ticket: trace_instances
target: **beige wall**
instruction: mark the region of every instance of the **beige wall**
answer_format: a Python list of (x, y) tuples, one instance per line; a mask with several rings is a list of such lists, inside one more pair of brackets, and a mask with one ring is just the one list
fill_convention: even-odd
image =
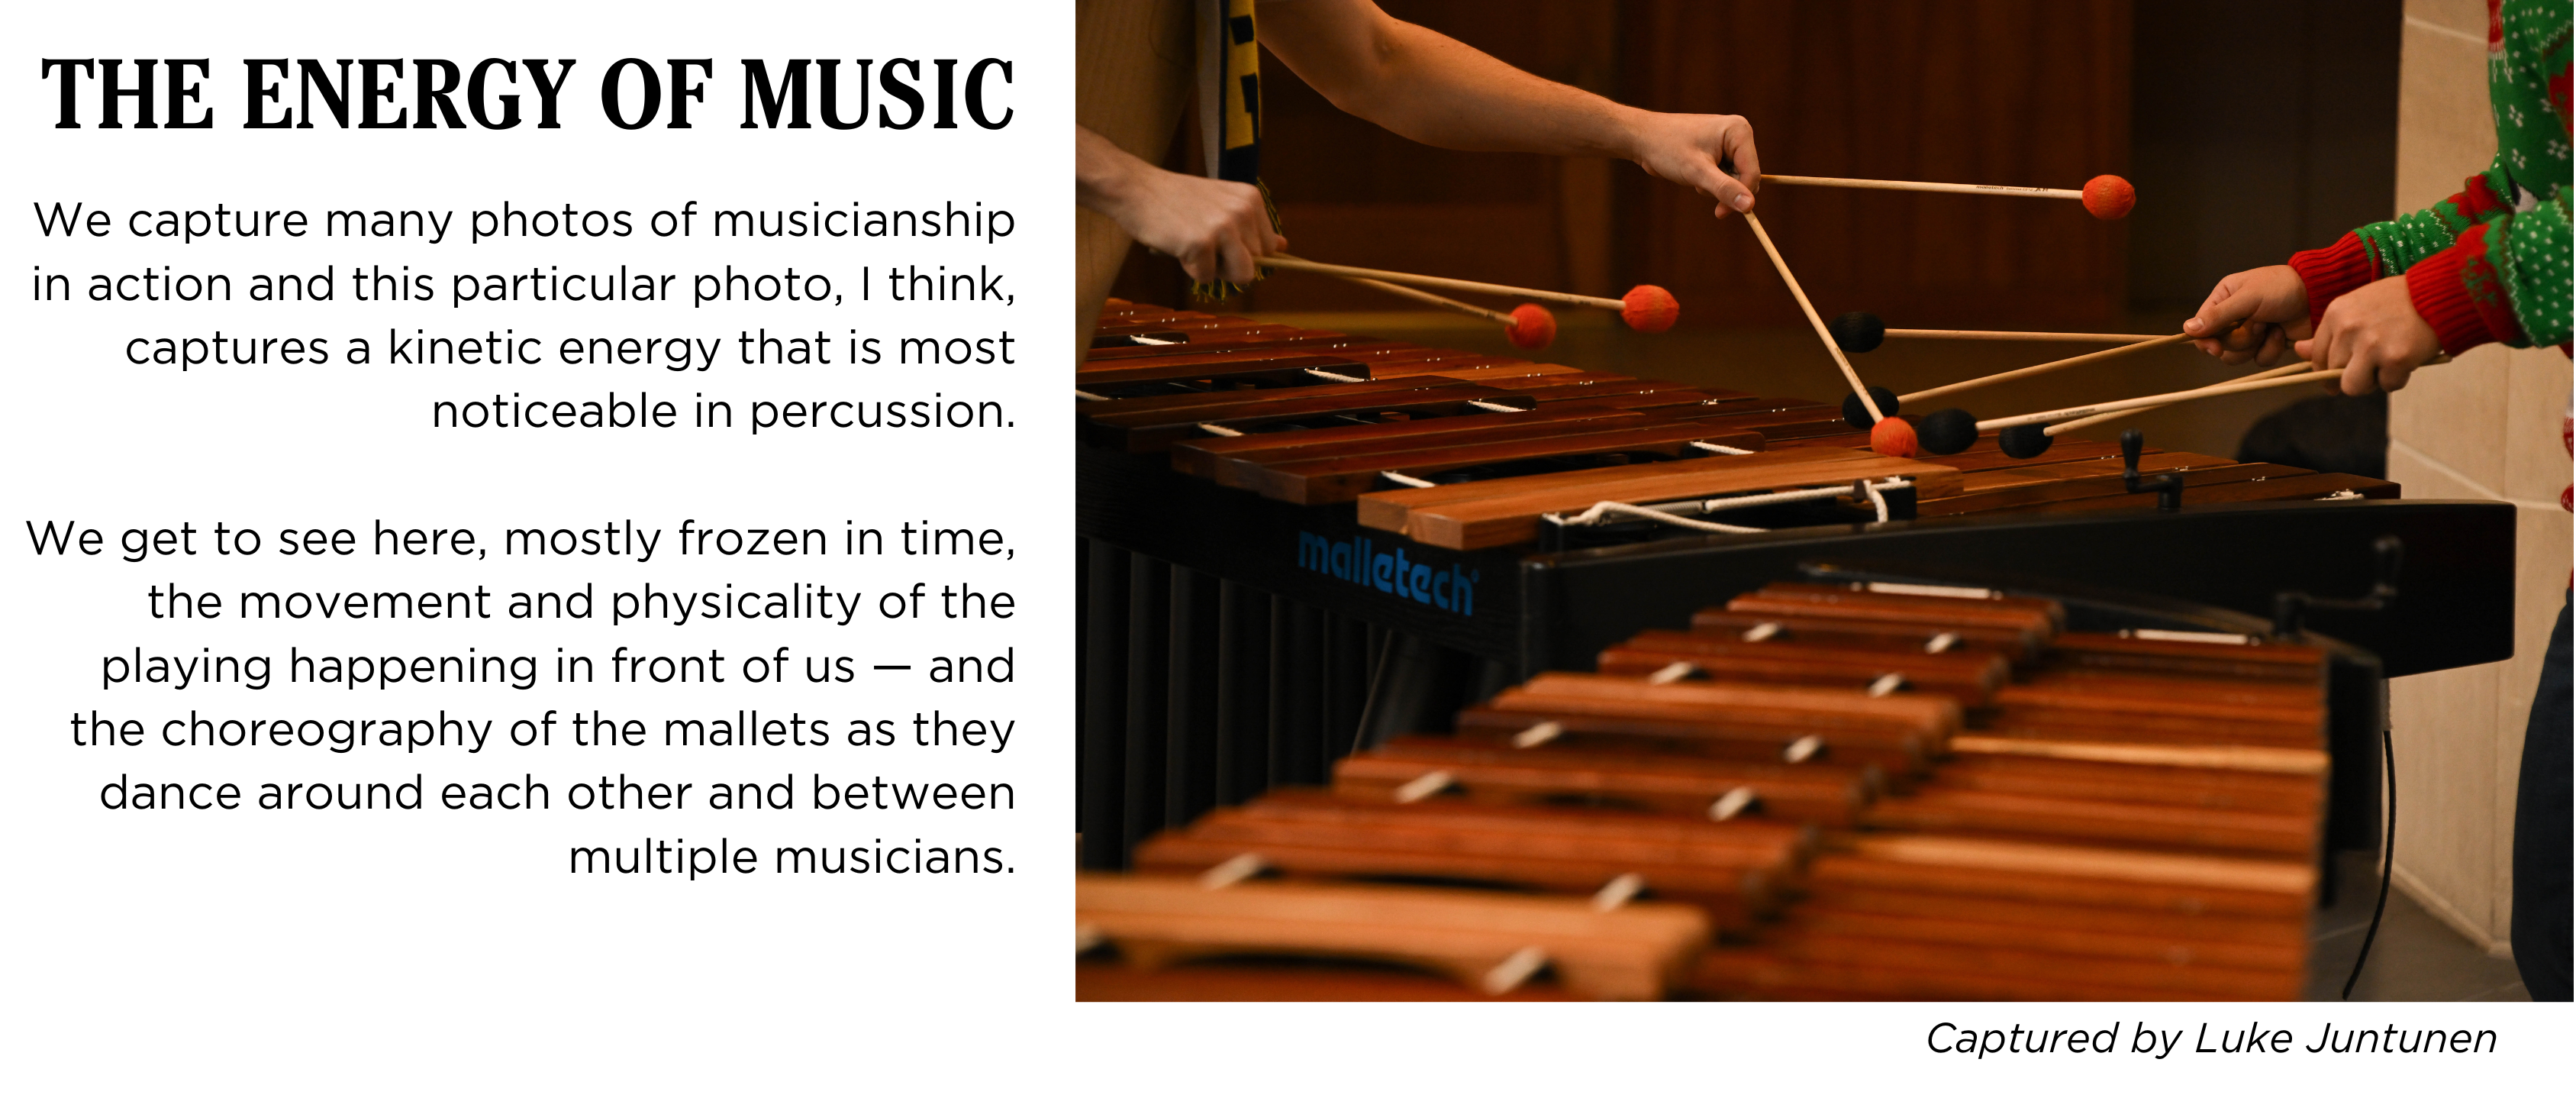
[[(2390, 684), (2399, 796), (2396, 883), (2490, 953), (2505, 953), (2510, 921), (2513, 808), (2523, 729), (2551, 625), (2568, 586), (2571, 524), (2558, 499), (2571, 474), (2559, 432), (2570, 394), (2571, 363), (2556, 349), (2511, 350), (2491, 345), (2422, 372), (2390, 404), (2388, 473), (2410, 497), (2507, 499), (2519, 507), (2517, 657), (2511, 661), (2401, 679)], [(2483, 0), (2407, 0), (2403, 45), (2396, 192), (2398, 210), (2420, 209), (2458, 190), (2464, 177), (2486, 166), (2495, 151), (2485, 83), (2486, 17)]]

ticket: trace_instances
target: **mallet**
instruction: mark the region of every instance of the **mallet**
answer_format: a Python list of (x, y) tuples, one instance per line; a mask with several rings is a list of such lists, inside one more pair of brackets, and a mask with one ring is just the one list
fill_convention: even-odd
[(2241, 393), (2314, 382), (2339, 376), (2342, 370), (2321, 370), (2244, 380), (2205, 387), (1981, 421), (1972, 419), (1965, 410), (1951, 409), (1925, 416), (1919, 434), (1925, 450), (1939, 455), (1966, 450), (1980, 432), (1997, 430), (2000, 449), (2012, 459), (2032, 459), (2046, 452), (2054, 440), (2046, 425), (2125, 411), (2147, 409), (2215, 396)]
[(1508, 296), (1518, 296), (1618, 312), (1630, 328), (1649, 333), (1668, 330), (1678, 317), (1678, 306), (1671, 294), (1658, 286), (1637, 285), (1622, 298), (1608, 298), (1449, 278), (1322, 263), (1276, 255), (1256, 259), (1260, 266), (1376, 280), (1428, 288)]
[(1838, 188), (2066, 199), (2079, 201), (2088, 213), (2101, 220), (2123, 219), (2135, 205), (2136, 195), (2132, 185), (2116, 175), (2099, 175), (2088, 181), (2081, 189), (2064, 189), (2012, 186), (1777, 175), (1761, 175), (1763, 183)]
[(1879, 347), (1888, 338), (1947, 341), (2051, 342), (2099, 342), (2125, 344), (2151, 340), (2160, 336), (2130, 333), (2100, 333), (1911, 329), (1887, 328), (1879, 317), (1870, 312), (1846, 312), (1829, 322), (1828, 326), (1837, 342), (1847, 353), (1867, 353)]
[(1354, 276), (1346, 278), (1350, 282), (1461, 314), (1498, 322), (1503, 325), (1507, 337), (1515, 347), (1532, 350), (1543, 349), (1552, 343), (1558, 329), (1553, 314), (1535, 303), (1522, 303), (1508, 313), (1482, 307), (1388, 281)]
[[(2043, 431), (2050, 437), (2142, 413), (2152, 408), (2137, 408), (2128, 410), (2114, 411), (2049, 425)], [(2249, 382), (2302, 373), (2311, 369), (2311, 362), (2295, 361), (2286, 365), (2206, 386), (2196, 391), (2231, 387)], [(2426, 362), (2427, 365), (2448, 363), (2452, 358), (2446, 354), (2438, 354)]]
[[(2108, 412), (2074, 420), (2049, 424), (2043, 431), (2050, 437), (2143, 413), (2154, 408), (2137, 408), (2128, 410)], [(2222, 388), (2253, 381), (2295, 374), (2311, 370), (2310, 362), (2296, 361), (2276, 368), (2203, 386), (2192, 391)]]
[[(1864, 385), (1790, 270), (1757, 216), (1748, 210), (1741, 214), (1853, 391), (1853, 397), (1871, 417), (1870, 435), (1872, 451), (1891, 457), (1911, 457), (1918, 447), (1913, 426), (1895, 415), (1893, 405), (1882, 410), (1874, 396), (1886, 389), (1873, 390)], [(1858, 425), (1857, 418), (1847, 411), (1845, 416)]]
[[(1880, 388), (1871, 389), (1872, 395), (1887, 413), (1896, 413), (1905, 406), (1935, 397), (1978, 388), (2005, 381), (2052, 372), (2082, 364), (2093, 363), (2151, 348), (2194, 340), (2194, 336), (2177, 333), (2163, 336), (2140, 336), (2129, 344), (2058, 360), (1987, 375), (1902, 395)], [(2249, 328), (2239, 325), (2222, 332), (2219, 336), (2225, 348), (2232, 350), (2250, 350), (2261, 344)], [(1846, 399), (1844, 410), (1846, 420), (1858, 425), (1856, 399)], [(1859, 323), (1846, 324), (1846, 329), (1854, 336), (1865, 333)], [(1835, 322), (1842, 323), (1852, 315), (1867, 315), (1863, 313), (1848, 313)]]

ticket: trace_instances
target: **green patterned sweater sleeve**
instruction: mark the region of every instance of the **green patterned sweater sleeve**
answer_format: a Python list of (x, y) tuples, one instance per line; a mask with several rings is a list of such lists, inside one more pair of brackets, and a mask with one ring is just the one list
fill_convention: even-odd
[(2372, 223), (2353, 230), (2369, 248), (2374, 278), (2402, 274), (2424, 259), (2455, 244), (2460, 234), (2479, 222), (2479, 213), (2493, 213), (2501, 205), (2488, 196), (2497, 193), (2494, 184), (2503, 180), (2499, 164), (2492, 160), (2487, 170), (2471, 177), (2465, 189), (2427, 208), (2402, 215), (2393, 220)]
[(2486, 233), (2486, 257), (2524, 337), (2521, 345), (2565, 345), (2571, 341), (2571, 244), (2576, 242), (2571, 236), (2568, 188), (2560, 187), (2551, 198), (2528, 210), (2497, 217)]

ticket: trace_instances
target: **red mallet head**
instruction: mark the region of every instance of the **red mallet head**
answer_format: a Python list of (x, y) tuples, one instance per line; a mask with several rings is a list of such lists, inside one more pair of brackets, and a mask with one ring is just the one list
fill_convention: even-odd
[(1640, 285), (1631, 289), (1622, 297), (1621, 319), (1632, 329), (1649, 333), (1659, 333), (1671, 329), (1678, 317), (1678, 303), (1670, 293), (1660, 287), (1651, 285)]
[(1513, 345), (1521, 349), (1535, 350), (1547, 348), (1556, 336), (1557, 324), (1551, 312), (1534, 303), (1522, 303), (1511, 311), (1512, 323), (1506, 329), (1507, 336)]
[(1897, 458), (1910, 458), (1918, 452), (1917, 434), (1911, 424), (1899, 417), (1890, 415), (1875, 423), (1870, 432), (1870, 449), (1879, 455)]
[(2100, 220), (2115, 220), (2123, 218), (2133, 209), (2136, 199), (2134, 188), (2128, 181), (2116, 175), (2098, 175), (2088, 181), (2082, 189), (2082, 203), (2089, 213)]

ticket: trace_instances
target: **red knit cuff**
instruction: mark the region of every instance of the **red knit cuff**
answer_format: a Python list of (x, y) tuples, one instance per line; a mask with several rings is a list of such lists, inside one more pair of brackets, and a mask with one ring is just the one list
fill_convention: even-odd
[(2376, 279), (2379, 275), (2375, 258), (2366, 241), (2353, 232), (2348, 232), (2331, 247), (2295, 253), (2288, 262), (2305, 284), (2312, 328), (2320, 322), (2327, 307), (2334, 299)]
[(2459, 273), (2463, 256), (2456, 245), (2420, 260), (2405, 275), (2410, 298), (2416, 311), (2434, 331), (2443, 352), (2456, 355), (2471, 347), (2495, 340), (2472, 301)]
[(2486, 225), (2477, 225), (2462, 233), (2455, 244), (2416, 263), (2406, 274), (2409, 296), (2418, 314), (2432, 327), (2443, 351), (2454, 356), (2490, 341), (2522, 342), (2521, 327), (2486, 258)]
[(2493, 190), (2483, 174), (2470, 175), (2464, 182), (2462, 191), (2448, 199), (2463, 219), (2472, 222), (2481, 220), (2491, 213), (2512, 210), (2512, 205)]

